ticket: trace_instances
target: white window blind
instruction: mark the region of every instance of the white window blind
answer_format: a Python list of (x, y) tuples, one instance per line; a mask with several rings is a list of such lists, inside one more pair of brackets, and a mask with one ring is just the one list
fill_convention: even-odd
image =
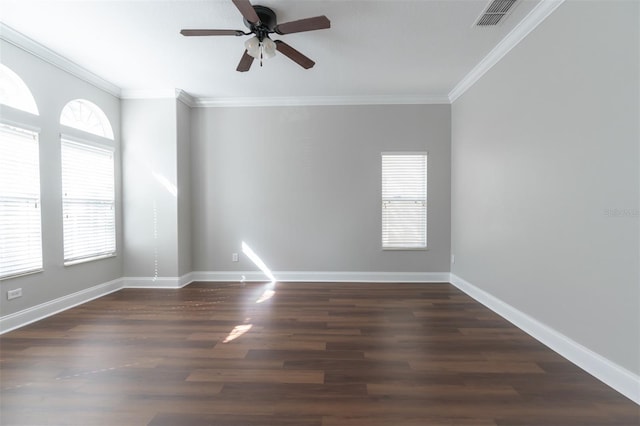
[(39, 156), (38, 134), (21, 129), (0, 125), (0, 278), (4, 278), (40, 270), (43, 268), (42, 252)]
[(382, 245), (384, 249), (415, 249), (426, 248), (427, 244), (426, 236), (427, 220), (427, 153), (413, 154), (394, 154), (382, 154)]
[(64, 242), (64, 259), (67, 264), (115, 254), (116, 247), (115, 234), (115, 223), (114, 164), (113, 151), (62, 139), (62, 164), (63, 214)]

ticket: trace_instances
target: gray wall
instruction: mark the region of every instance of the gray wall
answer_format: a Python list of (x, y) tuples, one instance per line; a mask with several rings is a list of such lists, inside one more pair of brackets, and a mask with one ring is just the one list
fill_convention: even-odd
[(124, 184), (123, 206), (124, 212), (124, 236), (127, 255), (124, 264), (124, 275), (128, 277), (153, 278), (177, 278), (192, 272), (191, 251), (191, 228), (190, 147), (191, 131), (190, 108), (175, 98), (163, 99), (131, 99), (122, 101), (123, 176)]
[(452, 106), (452, 251), (457, 256), (451, 272), (634, 373), (640, 373), (639, 170), (639, 15), (640, 2), (591, 2), (567, 1)]
[(182, 276), (192, 271), (191, 206), (192, 201), (191, 194), (191, 109), (183, 103), (178, 100), (177, 105), (177, 178), (178, 204), (178, 275)]
[[(0, 39), (1, 61), (23, 79), (34, 95), (40, 114), (32, 123), (39, 127), (43, 252), (44, 272), (0, 281), (0, 305), (1, 315), (7, 315), (122, 277), (122, 232), (117, 233), (117, 257), (68, 266), (63, 266), (63, 243), (60, 153), (60, 115), (63, 108), (70, 100), (81, 98), (93, 102), (104, 111), (111, 123), (115, 137), (116, 171), (116, 213), (117, 229), (121, 231), (121, 191), (120, 166), (120, 103), (119, 99), (79, 79)], [(6, 301), (6, 291), (22, 287), (23, 298)], [(2, 112), (5, 117), (8, 113), (6, 108)]]
[(123, 198), (125, 250), (124, 275), (128, 277), (178, 277), (178, 251), (177, 150), (176, 143), (177, 127), (175, 98), (152, 100), (122, 100), (123, 177), (124, 187)]
[[(231, 263), (231, 253), (241, 251), (241, 242), (246, 242), (273, 271), (335, 271), (448, 272), (450, 247), (450, 105), (423, 106), (338, 106), (242, 108), (195, 108), (192, 113), (192, 209), (193, 225), (193, 265), (195, 271), (249, 271), (257, 269), (242, 254), (238, 263)], [(380, 187), (381, 183), (380, 156), (383, 151), (428, 151), (428, 251), (381, 251)]]

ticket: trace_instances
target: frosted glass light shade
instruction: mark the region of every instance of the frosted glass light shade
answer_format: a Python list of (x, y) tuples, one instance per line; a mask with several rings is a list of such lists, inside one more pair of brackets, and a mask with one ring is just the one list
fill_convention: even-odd
[(258, 38), (254, 36), (246, 41), (245, 43), (245, 47), (249, 55), (255, 58), (259, 58), (260, 56), (260, 42)]
[(274, 41), (267, 37), (265, 37), (262, 42), (263, 46), (263, 53), (265, 57), (270, 58), (275, 56), (276, 52), (276, 45)]
[(276, 55), (276, 45), (274, 41), (265, 36), (262, 42), (255, 36), (245, 41), (245, 47), (248, 54), (254, 58), (261, 59), (261, 53), (264, 58), (270, 58)]

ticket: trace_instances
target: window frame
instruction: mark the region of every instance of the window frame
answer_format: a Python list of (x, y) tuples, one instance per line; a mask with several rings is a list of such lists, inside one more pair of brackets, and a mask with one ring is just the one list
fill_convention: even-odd
[[(381, 202), (380, 206), (381, 244), (381, 250), (386, 251), (429, 251), (428, 238), (428, 184), (429, 156), (428, 151), (383, 151), (380, 156), (380, 198)], [(383, 168), (385, 156), (404, 156), (414, 156), (419, 155), (424, 157), (424, 190), (425, 188), (424, 197), (417, 198), (413, 197), (404, 198), (405, 201), (423, 200), (424, 204), (424, 245), (418, 246), (405, 245), (401, 246), (393, 246), (385, 245), (385, 223), (383, 210), (385, 204), (392, 201), (384, 197), (384, 173)], [(396, 201), (401, 201), (404, 199), (396, 199)]]
[[(76, 129), (83, 133), (109, 140), (114, 140), (114, 134), (110, 121), (103, 110), (96, 104), (86, 99), (77, 98), (70, 101), (64, 106), (60, 114), (60, 125), (66, 128)], [(84, 121), (80, 119), (79, 115), (84, 115), (90, 119), (90, 121)]]
[[(34, 126), (10, 120), (3, 117), (0, 121), (0, 128), (6, 129), (10, 132), (21, 134), (22, 133), (33, 138), (35, 142), (37, 178), (37, 201), (39, 221), (38, 225), (39, 229), (39, 258), (34, 261), (40, 265), (28, 269), (16, 270), (5, 275), (0, 275), (0, 281), (6, 280), (22, 276), (44, 272), (44, 252), (42, 210), (42, 186), (41, 173), (40, 150), (40, 129)], [(33, 200), (35, 197), (21, 197), (27, 200)]]
[[(14, 88), (14, 93), (3, 101), (0, 99), (0, 105), (4, 108), (9, 108), (12, 110), (38, 117), (39, 115), (39, 110), (33, 94), (24, 80), (11, 68), (4, 64), (0, 64), (0, 90), (7, 88), (3, 83), (8, 83), (9, 88)], [(1, 78), (6, 76), (6, 79)]]
[[(60, 158), (62, 217), (63, 247), (63, 266), (70, 266), (118, 256), (118, 247), (117, 228), (118, 226), (116, 184), (117, 177), (116, 158), (116, 151), (114, 141), (79, 129), (61, 125), (62, 131), (59, 136), (60, 146)], [(109, 152), (111, 156), (111, 169), (112, 177), (111, 181), (112, 197), (110, 202), (112, 207), (113, 215), (113, 251), (97, 253), (90, 255), (79, 257), (73, 257), (67, 258), (67, 241), (65, 238), (65, 194), (64, 179), (63, 146), (65, 143), (76, 145), (89, 150), (99, 150)]]

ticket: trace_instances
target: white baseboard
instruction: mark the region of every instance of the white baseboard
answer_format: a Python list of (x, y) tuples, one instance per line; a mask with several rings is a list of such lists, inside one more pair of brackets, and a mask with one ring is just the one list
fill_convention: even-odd
[[(0, 334), (16, 329), (124, 288), (167, 289), (176, 289), (181, 288), (195, 281), (226, 282), (235, 282), (268, 281), (265, 275), (259, 271), (237, 272), (191, 272), (179, 277), (125, 277), (92, 287), (0, 318)], [(412, 282), (418, 283), (431, 282), (448, 282), (450, 273), (409, 273), (387, 272), (279, 272), (274, 275), (279, 281), (286, 282), (298, 281), (303, 282)]]
[[(338, 272), (281, 271), (272, 273), (278, 282), (356, 282), (379, 283), (418, 283), (449, 282), (450, 275), (448, 272)], [(256, 271), (195, 271), (191, 277), (192, 281), (225, 282), (261, 282), (270, 280), (262, 272)]]
[(123, 287), (123, 279), (117, 279), (75, 293), (58, 298), (12, 314), (0, 317), (0, 334), (2, 334), (27, 325), (55, 314), (98, 298), (119, 290)]
[(640, 377), (615, 363), (583, 346), (564, 335), (522, 312), (452, 273), (449, 281), (459, 289), (512, 323), (568, 360), (636, 403), (640, 405)]
[(263, 273), (258, 271), (246, 272), (235, 272), (229, 271), (225, 272), (203, 271), (196, 271), (192, 272), (192, 280), (196, 282), (202, 281), (205, 282), (257, 282), (270, 281)]
[(164, 277), (160, 278), (146, 277), (127, 277), (121, 278), (86, 289), (12, 314), (0, 317), (0, 334), (14, 330), (50, 316), (106, 295), (124, 288), (175, 289), (184, 287), (193, 281), (192, 277), (193, 273), (189, 273), (179, 277)]
[(193, 278), (193, 272), (190, 272), (184, 275), (179, 278), (179, 283), (177, 284), (181, 287), (184, 287), (194, 281)]
[[(277, 272), (273, 274), (280, 282), (386, 282), (411, 283), (450, 282), (462, 291), (509, 321), (576, 365), (635, 402), (640, 405), (640, 377), (589, 349), (468, 282), (454, 274), (446, 272), (438, 273), (358, 272)], [(196, 271), (177, 277), (154, 278), (150, 277), (125, 277), (95, 286), (0, 318), (0, 334), (5, 333), (124, 288), (181, 288), (195, 281), (226, 282), (257, 281), (269, 281), (263, 274), (257, 271), (239, 272), (210, 272)]]
[(194, 273), (189, 273), (179, 277), (123, 277), (123, 288), (138, 288), (161, 289), (176, 289), (184, 287), (193, 281), (191, 278)]

